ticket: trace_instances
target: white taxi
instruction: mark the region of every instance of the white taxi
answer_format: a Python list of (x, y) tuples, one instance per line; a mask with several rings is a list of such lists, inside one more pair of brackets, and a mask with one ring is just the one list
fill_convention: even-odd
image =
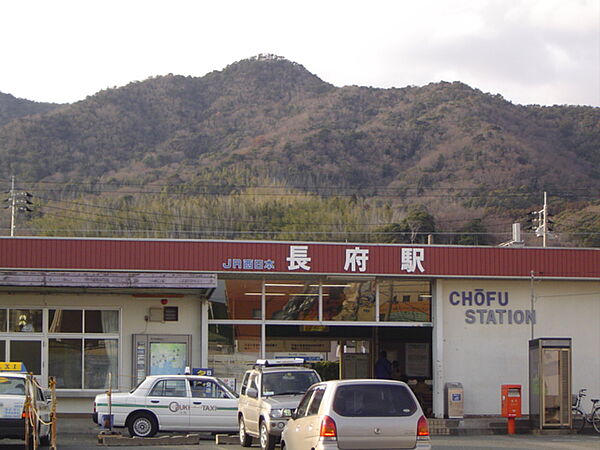
[(50, 407), (43, 391), (29, 380), (27, 373), (22, 373), (25, 369), (22, 363), (0, 362), (0, 377), (0, 439), (25, 439), (25, 435), (27, 415), (25, 408), (26, 395), (29, 395), (41, 421), (37, 421), (38, 433), (38, 445), (48, 445), (50, 441), (50, 418)]
[(127, 393), (113, 393), (110, 402), (107, 394), (97, 395), (94, 401), (93, 421), (103, 427), (109, 426), (112, 418), (112, 427), (127, 427), (131, 436), (150, 437), (161, 431), (199, 431), (216, 433), (223, 432), (238, 432), (237, 416), (238, 396), (223, 381), (216, 377), (188, 375), (156, 375), (146, 377), (136, 388)]

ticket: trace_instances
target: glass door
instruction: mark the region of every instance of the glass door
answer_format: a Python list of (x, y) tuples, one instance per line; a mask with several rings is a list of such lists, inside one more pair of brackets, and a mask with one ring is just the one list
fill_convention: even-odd
[[(4, 344), (6, 360), (14, 362), (20, 362), (24, 363), (27, 370), (37, 376), (39, 380), (44, 380), (43, 372), (42, 349), (43, 347), (41, 339), (27, 339), (19, 338), (17, 339), (8, 339), (7, 344)], [(2, 345), (0, 345), (0, 357), (2, 353)]]
[(549, 426), (561, 426), (570, 425), (570, 390), (568, 376), (570, 360), (569, 353), (570, 349), (550, 348), (546, 348), (542, 350), (542, 364), (543, 424)]

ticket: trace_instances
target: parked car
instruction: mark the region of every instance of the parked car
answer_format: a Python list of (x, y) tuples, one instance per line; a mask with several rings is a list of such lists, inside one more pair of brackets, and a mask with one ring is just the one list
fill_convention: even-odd
[(428, 423), (414, 394), (404, 382), (391, 380), (373, 379), (353, 379), (328, 381), (313, 385), (306, 393), (282, 432), (281, 447), (286, 450), (294, 450), (381, 449), (431, 449)]
[(107, 394), (97, 395), (94, 401), (93, 421), (102, 426), (110, 425), (110, 412), (113, 416), (112, 427), (127, 427), (131, 436), (150, 437), (161, 431), (186, 431), (229, 432), (238, 433), (237, 413), (238, 401), (237, 395), (222, 381), (216, 377), (185, 375), (162, 375), (160, 376), (148, 376), (134, 389), (127, 393), (113, 393), (110, 406)]
[(303, 359), (276, 359), (274, 360), (259, 360), (253, 368), (245, 373), (242, 382), (238, 409), (239, 435), (240, 444), (245, 447), (251, 446), (254, 438), (259, 438), (261, 449), (266, 450), (272, 450), (280, 439), (281, 431), (302, 397), (312, 384), (322, 381), (315, 370), (305, 367)]
[[(40, 421), (33, 419), (38, 428), (38, 445), (49, 445), (51, 433), (50, 420), (50, 408), (49, 401), (42, 390), (33, 383), (27, 374), (10, 371), (11, 372), (0, 372), (0, 439), (25, 439), (26, 421), (25, 401), (28, 394), (32, 402), (34, 409), (38, 411)], [(0, 363), (4, 365), (17, 365), (21, 363)], [(33, 448), (33, 441), (30, 439), (30, 448)]]

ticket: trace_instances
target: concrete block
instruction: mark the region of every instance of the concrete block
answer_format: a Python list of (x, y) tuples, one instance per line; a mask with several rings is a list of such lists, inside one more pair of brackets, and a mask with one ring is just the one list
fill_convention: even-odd
[(239, 437), (236, 433), (236, 435), (224, 434), (217, 434), (215, 437), (215, 443), (218, 445), (235, 445), (239, 444)]
[(102, 434), (98, 435), (98, 445), (109, 446), (165, 446), (188, 445), (198, 445), (200, 440), (199, 435), (195, 434), (181, 435), (175, 435), (171, 436), (167, 435), (149, 438), (131, 437), (127, 437), (116, 434)]

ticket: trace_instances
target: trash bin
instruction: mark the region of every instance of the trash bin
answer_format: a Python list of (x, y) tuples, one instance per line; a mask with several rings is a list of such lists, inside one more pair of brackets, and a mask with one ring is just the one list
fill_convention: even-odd
[(444, 417), (452, 419), (455, 418), (464, 418), (464, 392), (462, 383), (456, 382), (446, 382), (444, 388), (445, 396), (444, 413)]

